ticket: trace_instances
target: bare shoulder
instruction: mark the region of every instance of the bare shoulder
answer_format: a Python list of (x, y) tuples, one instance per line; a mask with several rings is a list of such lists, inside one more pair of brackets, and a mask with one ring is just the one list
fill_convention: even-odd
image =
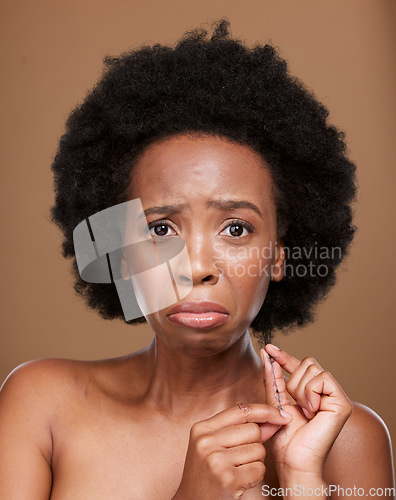
[(25, 405), (34, 404), (34, 401), (39, 400), (41, 407), (46, 407), (47, 403), (52, 405), (57, 399), (57, 395), (63, 396), (74, 387), (79, 379), (84, 378), (84, 373), (88, 372), (88, 365), (84, 365), (84, 362), (62, 359), (42, 359), (27, 362), (14, 369), (8, 376), (1, 387), (0, 398), (0, 402), (12, 400), (16, 401), (22, 396)]
[(371, 431), (376, 433), (376, 437), (382, 437), (386, 439), (386, 440), (390, 440), (389, 432), (383, 420), (375, 411), (368, 407), (360, 403), (355, 402), (353, 403), (354, 409), (351, 421), (355, 428), (365, 431), (367, 431), (369, 428), (373, 430)]
[[(5, 380), (0, 390), (0, 409), (11, 405), (15, 410), (20, 404), (25, 410), (28, 408), (38, 410), (33, 413), (42, 417), (49, 417), (53, 414), (59, 414), (57, 410), (60, 405), (65, 410), (68, 406), (72, 407), (82, 399), (86, 401), (87, 396), (100, 393), (111, 398), (115, 396), (115, 392), (121, 392), (128, 373), (136, 376), (131, 379), (136, 380), (141, 372), (144, 365), (141, 351), (127, 356), (116, 358), (93, 361), (81, 361), (65, 359), (43, 359), (31, 361), (23, 364), (14, 369)], [(131, 382), (127, 386), (131, 391)]]
[(59, 432), (72, 415), (76, 415), (76, 410), (88, 401), (98, 401), (97, 395), (101, 390), (101, 385), (97, 383), (102, 373), (110, 373), (117, 372), (117, 367), (123, 363), (119, 360), (81, 361), (62, 359), (43, 359), (27, 362), (14, 369), (5, 380), (0, 391), (0, 439), (10, 441), (9, 446), (15, 447), (15, 438), (11, 441), (11, 436), (20, 436), (22, 441), (24, 436), (29, 436), (29, 440), (23, 443), (24, 447), (28, 445), (34, 450), (38, 450), (49, 464), (52, 459), (52, 451), (54, 433)]
[(354, 402), (352, 413), (335, 442), (327, 460), (325, 473), (328, 484), (350, 484), (374, 487), (394, 487), (393, 476), (392, 450), (390, 434), (384, 422), (378, 414), (368, 407), (362, 404)]
[(34, 435), (38, 438), (45, 449), (46, 456), (50, 453), (48, 449), (50, 441), (50, 429), (54, 418), (59, 412), (59, 407), (68, 405), (84, 385), (81, 381), (87, 380), (89, 368), (82, 363), (70, 360), (56, 359), (43, 359), (28, 362), (16, 367), (8, 376), (1, 387), (0, 396), (0, 417), (3, 430), (8, 426), (19, 428), (26, 428), (30, 425), (36, 429)]
[(67, 381), (72, 379), (73, 363), (61, 360), (40, 360), (26, 363), (13, 370), (2, 385), (0, 395), (0, 498), (4, 499), (21, 498), (29, 498), (34, 499), (49, 498), (52, 481), (52, 473), (51, 469), (53, 453), (52, 423), (64, 395), (70, 392), (70, 385)]
[(54, 407), (58, 403), (63, 405), (72, 398), (78, 399), (80, 395), (85, 396), (90, 392), (103, 388), (102, 380), (111, 382), (113, 378), (117, 380), (125, 366), (132, 364), (127, 360), (133, 359), (133, 355), (127, 357), (89, 361), (83, 361), (55, 358), (30, 361), (19, 366), (10, 373), (2, 385), (0, 392), (0, 405), (4, 399), (17, 401), (22, 398), (24, 406), (38, 402), (42, 411)]
[(338, 453), (342, 452), (348, 455), (351, 453), (351, 448), (356, 451), (359, 450), (370, 451), (371, 454), (382, 454), (384, 450), (390, 450), (391, 443), (389, 432), (383, 420), (378, 414), (368, 407), (362, 404), (354, 402), (352, 414), (346, 423), (336, 442)]

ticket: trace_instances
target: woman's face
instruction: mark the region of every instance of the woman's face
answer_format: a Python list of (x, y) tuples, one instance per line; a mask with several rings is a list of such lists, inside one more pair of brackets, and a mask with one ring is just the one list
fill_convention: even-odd
[[(190, 292), (177, 303), (145, 316), (159, 339), (177, 351), (197, 357), (221, 352), (231, 346), (244, 334), (262, 306), (272, 274), (275, 281), (282, 278), (282, 253), (277, 239), (276, 214), (271, 178), (264, 160), (248, 146), (236, 144), (223, 137), (195, 134), (174, 136), (153, 144), (146, 149), (134, 167), (130, 191), (130, 199), (140, 198), (151, 234), (158, 240), (164, 237), (178, 236), (184, 240), (191, 265)], [(175, 306), (181, 306), (188, 310), (174, 311)]]

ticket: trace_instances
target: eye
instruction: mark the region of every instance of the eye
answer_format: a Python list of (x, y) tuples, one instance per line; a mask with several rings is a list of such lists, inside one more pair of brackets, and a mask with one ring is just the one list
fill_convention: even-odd
[(164, 221), (156, 221), (149, 224), (148, 223), (149, 232), (152, 236), (157, 237), (175, 236), (176, 232), (169, 224)]
[(249, 234), (253, 232), (254, 230), (253, 226), (245, 221), (237, 220), (233, 220), (227, 226), (220, 234), (225, 233), (226, 236), (230, 236), (233, 238), (238, 238), (245, 237)]

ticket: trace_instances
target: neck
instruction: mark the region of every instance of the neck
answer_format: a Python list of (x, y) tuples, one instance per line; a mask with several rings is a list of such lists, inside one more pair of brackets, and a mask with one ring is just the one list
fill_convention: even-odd
[(223, 352), (209, 356), (195, 358), (180, 352), (175, 351), (155, 337), (146, 350), (147, 361), (146, 365), (151, 372), (148, 377), (150, 381), (146, 394), (146, 401), (150, 401), (164, 414), (178, 418), (186, 418), (199, 415), (206, 418), (239, 402), (260, 402), (256, 399), (262, 395), (264, 391), (262, 379), (262, 366), (259, 358), (255, 352), (247, 330), (237, 342)]

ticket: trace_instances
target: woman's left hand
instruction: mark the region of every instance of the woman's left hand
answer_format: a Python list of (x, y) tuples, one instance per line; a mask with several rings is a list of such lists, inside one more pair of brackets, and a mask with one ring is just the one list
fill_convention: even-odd
[[(353, 410), (352, 404), (332, 375), (321, 367), (314, 358), (308, 357), (301, 361), (269, 344), (261, 351), (261, 356), (264, 367), (264, 382), (266, 390), (267, 404), (282, 408), (293, 416), (293, 420), (282, 428), (270, 439), (281, 485), (323, 482), (323, 472), (325, 461), (334, 442)], [(286, 383), (282, 375), (282, 368), (292, 376)], [(291, 401), (289, 395), (293, 398), (295, 402)]]

